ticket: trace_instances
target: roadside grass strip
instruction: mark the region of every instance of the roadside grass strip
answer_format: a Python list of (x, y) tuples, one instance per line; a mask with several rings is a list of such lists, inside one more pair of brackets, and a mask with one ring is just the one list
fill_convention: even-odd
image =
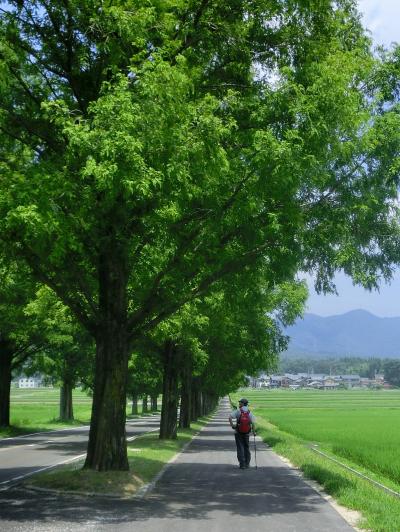
[(361, 513), (363, 518), (356, 526), (376, 532), (398, 532), (400, 528), (400, 480), (399, 471), (400, 457), (397, 451), (400, 436), (399, 407), (400, 393), (344, 391), (337, 391), (331, 394), (323, 392), (261, 391), (240, 391), (232, 399), (239, 397), (239, 393), (247, 396), (257, 418), (258, 433), (273, 450), (303, 472), (306, 478), (314, 480), (341, 505)]
[(127, 498), (139, 496), (146, 491), (146, 486), (152, 482), (160, 473), (165, 466), (182, 450), (210, 419), (210, 417), (204, 417), (193, 423), (191, 429), (179, 429), (177, 440), (160, 440), (158, 433), (147, 433), (137, 437), (128, 443), (128, 449), (129, 471), (117, 471), (99, 472), (82, 469), (83, 463), (82, 459), (70, 464), (64, 465), (47, 472), (37, 474), (24, 483), (25, 487), (30, 487), (67, 493), (74, 493), (78, 495), (94, 495)]

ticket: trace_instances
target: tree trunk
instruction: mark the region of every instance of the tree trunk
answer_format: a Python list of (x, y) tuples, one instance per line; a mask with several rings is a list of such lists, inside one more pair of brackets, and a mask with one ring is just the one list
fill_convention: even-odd
[(209, 402), (209, 397), (208, 393), (204, 393), (203, 396), (203, 410), (202, 415), (204, 416), (208, 415), (209, 411), (210, 411)]
[(151, 395), (151, 411), (156, 412), (157, 412), (158, 408), (158, 394), (153, 394), (155, 395)]
[(193, 383), (194, 390), (192, 396), (192, 421), (196, 420), (203, 415), (203, 395), (201, 391), (201, 383), (196, 379)]
[(179, 395), (178, 392), (178, 354), (172, 341), (165, 342), (164, 355), (163, 394), (160, 427), (160, 439), (176, 439), (177, 435), (177, 415)]
[(10, 349), (7, 343), (2, 341), (0, 344), (0, 427), (9, 427), (10, 423), (10, 393), (12, 373), (11, 372), (13, 355), (14, 351)]
[(148, 397), (147, 395), (143, 395), (142, 398), (142, 414), (148, 413)]
[(72, 421), (74, 418), (73, 411), (72, 392), (74, 387), (72, 382), (69, 378), (64, 378), (60, 391), (60, 410), (59, 419), (63, 421)]
[(203, 415), (209, 415), (214, 409), (216, 405), (217, 404), (215, 395), (211, 393), (207, 392), (206, 391), (203, 395), (204, 399), (203, 400)]
[(191, 359), (185, 360), (182, 366), (182, 370), (181, 377), (182, 381), (181, 390), (181, 396), (180, 411), (179, 426), (182, 428), (190, 428), (191, 416), (191, 392), (192, 374), (192, 370)]
[(198, 379), (196, 378), (192, 378), (191, 391), (191, 421), (197, 421), (198, 418), (200, 414), (198, 404)]
[(132, 394), (131, 397), (131, 414), (133, 415), (137, 415), (138, 413), (138, 395), (136, 394)]
[(125, 425), (126, 421), (126, 397), (128, 362), (127, 303), (127, 275), (121, 266), (126, 262), (118, 257), (118, 248), (112, 252), (110, 243), (107, 255), (102, 255), (99, 266), (99, 306), (100, 320), (96, 336), (96, 363), (91, 423), (89, 435), (88, 450), (84, 468), (101, 471), (114, 470), (129, 470), (128, 462)]

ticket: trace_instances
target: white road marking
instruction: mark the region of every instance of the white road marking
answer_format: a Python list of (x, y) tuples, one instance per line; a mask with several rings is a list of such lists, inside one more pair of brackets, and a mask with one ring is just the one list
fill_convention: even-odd
[[(1, 491), (7, 490), (11, 487), (11, 483), (18, 481), (31, 476), (37, 473), (39, 473), (47, 470), (56, 468), (58, 466), (66, 464), (80, 459), (86, 457), (86, 453), (84, 453), (52, 465), (37, 469), (29, 473), (12, 478), (6, 481), (0, 482), (0, 490)], [(139, 434), (131, 437), (127, 438), (127, 441), (132, 441), (138, 438)], [(147, 433), (159, 431), (159, 428), (155, 428), (145, 432)], [(37, 444), (29, 444), (28, 446), (33, 446)], [(54, 443), (50, 441), (44, 443)], [(8, 450), (12, 447), (7, 447)], [(1, 450), (5, 449), (0, 449)]]
[(45, 434), (49, 434), (61, 432), (71, 430), (77, 430), (81, 429), (88, 428), (91, 426), (89, 425), (85, 425), (83, 426), (67, 428), (49, 431), (45, 431), (33, 433), (30, 433), (22, 436), (18, 436), (5, 438), (0, 438), (0, 443), (4, 441), (12, 440), (16, 440), (23, 439), (38, 435)]
[[(63, 465), (77, 460), (86, 456), (86, 453), (79, 455), (63, 461), (59, 462), (56, 464), (37, 469), (36, 470), (26, 474), (15, 477), (12, 478), (6, 481), (0, 482), (0, 486), (2, 485), (6, 485), (11, 483), (31, 476), (37, 473), (51, 469), (52, 469), (60, 465)], [(0, 490), (4, 490), (9, 488), (11, 486), (7, 486), (3, 488), (0, 488)]]
[[(16, 440), (28, 438), (34, 436), (45, 434), (50, 434), (68, 431), (84, 429), (89, 429), (91, 425), (82, 425), (84, 426), (72, 427), (63, 429), (59, 429), (50, 431), (46, 431), (31, 433), (21, 436), (10, 437), (4, 438), (0, 438), (0, 444), (5, 441), (12, 440)], [(127, 421), (127, 425), (131, 425), (140, 426), (140, 424), (146, 425), (142, 418), (137, 420), (131, 420)], [(157, 417), (157, 413), (152, 416), (147, 417)], [(9, 449), (15, 446), (11, 446), (7, 449)], [(0, 446), (0, 451), (3, 450)]]
[[(125, 440), (127, 441), (132, 441), (138, 437), (140, 435), (136, 435), (131, 437), (130, 437)], [(143, 435), (148, 433), (155, 432), (159, 430), (159, 428), (155, 428), (157, 429), (152, 429), (142, 434)]]

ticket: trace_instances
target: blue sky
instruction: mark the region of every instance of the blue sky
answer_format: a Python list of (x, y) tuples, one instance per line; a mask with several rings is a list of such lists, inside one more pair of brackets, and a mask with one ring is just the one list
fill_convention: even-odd
[[(398, 271), (390, 285), (383, 285), (378, 292), (369, 292), (359, 287), (353, 287), (351, 279), (342, 274), (337, 274), (336, 281), (338, 295), (318, 296), (312, 288), (312, 282), (308, 282), (310, 289), (310, 297), (308, 301), (308, 311), (323, 316), (341, 314), (356, 309), (365, 309), (380, 317), (400, 316), (400, 271)], [(394, 42), (400, 42), (400, 0), (358, 0), (359, 9), (362, 14), (364, 26), (368, 28), (375, 43), (387, 46)]]
[(369, 29), (375, 42), (381, 44), (389, 45), (393, 42), (400, 42), (400, 36), (399, 22), (400, 14), (400, 4), (399, 0), (358, 0), (359, 11), (362, 13), (363, 17), (364, 26)]

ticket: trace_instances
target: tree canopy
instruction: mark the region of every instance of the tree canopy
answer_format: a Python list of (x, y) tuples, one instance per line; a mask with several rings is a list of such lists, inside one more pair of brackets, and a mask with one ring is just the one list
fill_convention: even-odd
[(92, 419), (86, 467), (100, 470), (127, 468), (124, 422), (128, 357), (136, 341), (197, 297), (205, 297), (220, 280), (260, 266), (271, 287), (293, 280), (299, 268), (317, 273), (319, 289), (330, 289), (334, 270), (342, 268), (365, 286), (373, 286), (381, 275), (388, 277), (398, 248), (396, 205), (399, 163), (400, 118), (395, 104), (397, 59), (373, 58), (352, 0), (232, 1), (106, 2), (94, 0), (59, 2), (17, 0), (2, 8), (0, 27), (0, 130), (1, 134), (0, 237), (12, 258), (27, 262), (36, 278), (50, 287), (96, 340), (96, 365)]

